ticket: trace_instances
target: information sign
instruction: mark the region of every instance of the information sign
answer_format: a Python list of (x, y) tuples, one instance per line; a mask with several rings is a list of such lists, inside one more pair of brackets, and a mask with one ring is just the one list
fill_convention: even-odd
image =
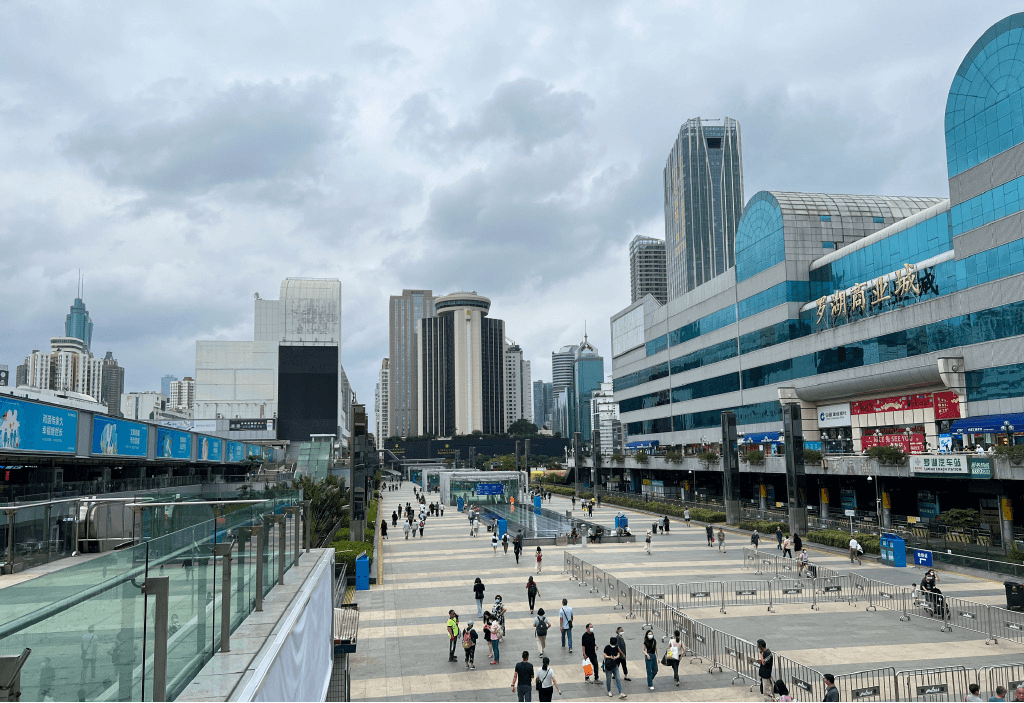
[(914, 561), (916, 566), (923, 566), (932, 567), (933, 563), (932, 552), (928, 550), (916, 549), (914, 551)]
[(502, 483), (481, 483), (477, 485), (476, 492), (477, 496), (492, 495), (503, 495), (504, 491), (504, 487)]

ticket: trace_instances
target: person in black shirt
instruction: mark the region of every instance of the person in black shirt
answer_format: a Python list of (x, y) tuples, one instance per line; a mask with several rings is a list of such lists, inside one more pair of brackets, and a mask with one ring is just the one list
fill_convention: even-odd
[(707, 544), (709, 547), (712, 546), (713, 534), (713, 528), (711, 524), (707, 524), (706, 527)]
[(528, 661), (529, 657), (529, 652), (525, 650), (522, 653), (522, 661), (516, 664), (514, 670), (514, 674), (511, 686), (517, 693), (518, 697), (518, 701), (532, 701), (531, 687), (534, 671), (533, 665)]
[(478, 576), (473, 584), (474, 597), (477, 603), (478, 613), (478, 617), (483, 617), (483, 608), (482, 603), (483, 603), (485, 587), (480, 578)]
[(619, 678), (618, 669), (621, 653), (617, 645), (617, 637), (612, 637), (609, 644), (603, 649), (606, 689), (611, 697), (611, 685), (612, 679), (614, 679), (621, 699), (626, 697), (622, 690), (621, 682)]
[(799, 553), (803, 549), (802, 544), (802, 540), (798, 533), (794, 533), (793, 542), (794, 552)]
[(763, 695), (765, 692), (765, 681), (768, 685), (768, 693), (774, 692), (772, 677), (772, 672), (774, 661), (773, 654), (766, 644), (765, 639), (758, 639), (757, 644), (758, 656), (757, 660), (758, 666), (758, 676), (760, 680), (760, 690)]
[(657, 654), (657, 644), (652, 630), (647, 630), (643, 641), (643, 645), (647, 675), (647, 682), (650, 690), (654, 690), (653, 682), (656, 675), (658, 667)]
[[(586, 631), (581, 638), (581, 642), (584, 652), (584, 656), (588, 658), (592, 664), (594, 672), (594, 683), (599, 684), (600, 680), (596, 647), (596, 639), (593, 630), (592, 624), (588, 623), (586, 626)], [(586, 677), (586, 683), (590, 682), (589, 677)]]
[[(475, 669), (475, 649), (479, 636), (475, 629), (473, 629), (473, 622), (469, 621), (462, 633), (463, 639), (463, 645), (465, 653), (465, 663), (467, 669)], [(465, 646), (468, 640), (469, 646)]]

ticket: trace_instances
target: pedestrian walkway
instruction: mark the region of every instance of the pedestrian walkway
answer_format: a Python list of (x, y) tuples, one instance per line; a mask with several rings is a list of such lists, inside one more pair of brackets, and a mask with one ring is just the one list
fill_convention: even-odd
[[(682, 687), (673, 686), (671, 668), (660, 667), (653, 692), (647, 688), (641, 646), (642, 632), (638, 624), (562, 574), (562, 548), (545, 547), (542, 571), (538, 576), (532, 548), (517, 566), (511, 550), (493, 555), (489, 534), (482, 527), (480, 537), (470, 537), (468, 519), (453, 508), (446, 508), (444, 517), (428, 517), (423, 537), (405, 539), (400, 530), (389, 530), (390, 540), (383, 541), (385, 585), (355, 594), (360, 607), (360, 639), (358, 652), (351, 657), (352, 699), (372, 701), (516, 701), (511, 685), (514, 667), (524, 650), (530, 651), (530, 661), (539, 669), (540, 663), (526, 596), (526, 580), (532, 574), (540, 587), (536, 606), (545, 608), (553, 625), (545, 650), (565, 699), (589, 700), (607, 697), (603, 676), (600, 687), (584, 683), (578, 638), (587, 622), (593, 622), (599, 651), (620, 625), (624, 627), (631, 681), (622, 683), (629, 697), (647, 701), (703, 700), (708, 701), (763, 700), (747, 686), (731, 685), (727, 676), (707, 673), (707, 665), (684, 663), (680, 668)], [(477, 576), (486, 584), (485, 603), (490, 608), (496, 594), (502, 595), (508, 609), (500, 665), (489, 665), (471, 585)], [(462, 648), (458, 648), (459, 663), (449, 663), (445, 625), (449, 608), (457, 610), (461, 626), (471, 619), (481, 637), (474, 671), (464, 668)], [(560, 647), (557, 614), (563, 596), (575, 610), (574, 653)], [(398, 504), (414, 500), (410, 483), (397, 492), (384, 491), (380, 513), (389, 517)], [(611, 524), (614, 511), (595, 509), (595, 522)], [(605, 550), (607, 546), (588, 548), (588, 555)], [(642, 550), (642, 543), (627, 545)]]

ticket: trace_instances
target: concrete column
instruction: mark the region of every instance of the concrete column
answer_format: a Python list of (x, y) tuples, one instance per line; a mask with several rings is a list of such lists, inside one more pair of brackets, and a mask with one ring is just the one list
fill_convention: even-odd
[(1008, 496), (999, 496), (1000, 508), (1000, 532), (1004, 547), (1008, 547), (1014, 544), (1013, 539), (1013, 524), (1012, 501)]
[(820, 508), (819, 512), (821, 519), (826, 520), (829, 518), (829, 497), (828, 488), (823, 486), (819, 486), (820, 502)]
[(767, 501), (767, 485), (762, 482), (759, 486), (759, 510), (763, 512), (767, 510), (768, 506)]
[[(891, 529), (891, 500), (890, 495), (886, 487), (884, 482), (876, 478), (881, 497), (881, 525), (883, 529)], [(1011, 532), (1012, 535), (1012, 527)]]

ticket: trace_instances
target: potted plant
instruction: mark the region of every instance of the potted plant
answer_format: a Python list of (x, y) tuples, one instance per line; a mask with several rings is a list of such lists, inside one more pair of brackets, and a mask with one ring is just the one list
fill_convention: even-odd
[(634, 457), (637, 463), (644, 464), (648, 463), (648, 457), (647, 453), (643, 450), (638, 450)]
[(804, 464), (822, 464), (822, 452), (815, 450), (810, 450), (804, 449)]
[(765, 456), (764, 452), (758, 449), (752, 449), (744, 452), (740, 455), (743, 460), (750, 464), (759, 466), (765, 464)]

